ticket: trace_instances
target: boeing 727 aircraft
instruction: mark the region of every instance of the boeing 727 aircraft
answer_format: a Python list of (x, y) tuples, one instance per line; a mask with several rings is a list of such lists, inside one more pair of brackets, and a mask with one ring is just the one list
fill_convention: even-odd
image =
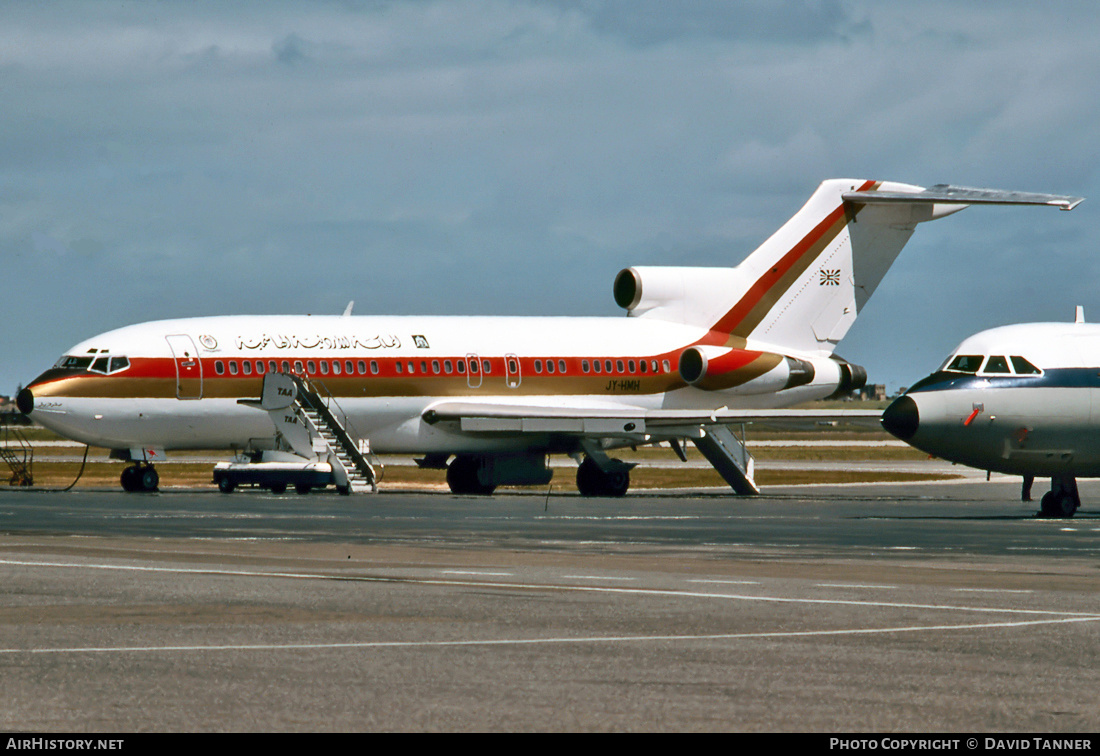
[(1044, 323), (1012, 325), (984, 331), (965, 339), (936, 372), (918, 382), (883, 412), (882, 425), (892, 434), (919, 449), (940, 458), (984, 470), (1025, 476), (1025, 497), (1034, 476), (1051, 477), (1051, 489), (1042, 497), (1040, 515), (1047, 517), (1072, 517), (1080, 505), (1077, 477), (1100, 477), (1100, 435), (1097, 423), (1100, 411), (1100, 326), (1085, 323), (1080, 307), (1075, 323)]
[(766, 419), (818, 417), (811, 411), (778, 409), (854, 390), (865, 383), (866, 371), (832, 354), (917, 225), (975, 204), (1040, 204), (1072, 209), (1080, 198), (986, 190), (839, 179), (823, 182), (802, 209), (738, 266), (726, 268), (632, 267), (617, 274), (613, 295), (629, 318), (350, 316), (254, 316), (208, 317), (144, 323), (104, 333), (74, 346), (17, 396), (20, 411), (68, 438), (113, 450), (113, 456), (132, 462), (120, 476), (125, 490), (154, 490), (160, 480), (154, 464), (169, 450), (236, 448), (246, 456), (214, 468), (222, 491), (247, 482), (282, 491), (290, 483), (300, 491), (333, 483), (342, 492), (375, 490), (379, 472), (374, 453), (420, 455), (421, 466), (445, 469), (453, 492), (489, 494), (499, 485), (548, 483), (547, 454), (569, 454), (580, 462), (576, 483), (583, 495), (624, 495), (631, 466), (607, 454), (616, 448), (669, 442), (683, 459), (681, 440), (689, 437), (737, 493), (756, 493), (752, 458), (729, 426)]

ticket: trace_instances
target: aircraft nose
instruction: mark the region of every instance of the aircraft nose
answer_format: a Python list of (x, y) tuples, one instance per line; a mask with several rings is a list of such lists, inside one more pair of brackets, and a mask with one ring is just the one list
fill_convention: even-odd
[(881, 420), (882, 425), (885, 430), (903, 441), (907, 441), (915, 435), (919, 424), (919, 412), (915, 401), (907, 395), (903, 395), (890, 404), (883, 413)]
[(16, 398), (16, 404), (19, 411), (25, 415), (30, 415), (34, 407), (34, 397), (29, 388), (23, 388), (18, 394)]

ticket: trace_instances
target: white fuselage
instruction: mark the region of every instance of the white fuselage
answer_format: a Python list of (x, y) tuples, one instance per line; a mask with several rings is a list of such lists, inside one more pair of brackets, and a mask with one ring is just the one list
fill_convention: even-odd
[(1089, 324), (1042, 323), (1007, 326), (982, 332), (963, 341), (940, 370), (914, 385), (884, 412), (883, 424), (888, 430), (914, 446), (939, 458), (982, 469), (1012, 474), (1043, 476), (1100, 476), (1100, 326)]
[(765, 345), (746, 344), (732, 353), (740, 362), (725, 373), (732, 385), (715, 391), (689, 387), (678, 373), (680, 353), (691, 344), (729, 353), (728, 336), (693, 326), (636, 318), (228, 316), (150, 322), (110, 331), (78, 344), (30, 386), (34, 419), (63, 435), (96, 446), (118, 449), (149, 447), (172, 449), (264, 446), (274, 435), (267, 413), (239, 401), (259, 398), (265, 373), (279, 371), (307, 375), (333, 398), (362, 438), (369, 438), (373, 451), (384, 453), (451, 453), (548, 448), (553, 441), (528, 433), (514, 438), (465, 434), (424, 423), (422, 414), (438, 401), (461, 399), (539, 407), (602, 408), (660, 408), (783, 407), (834, 393), (841, 378), (835, 361), (804, 355), (815, 366), (812, 382), (783, 390), (788, 380), (787, 365)]

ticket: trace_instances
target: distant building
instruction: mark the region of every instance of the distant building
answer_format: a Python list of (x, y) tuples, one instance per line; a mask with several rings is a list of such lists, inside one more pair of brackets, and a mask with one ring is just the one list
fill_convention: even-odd
[(860, 400), (875, 401), (885, 400), (888, 397), (885, 384), (871, 384), (864, 387), (860, 390)]

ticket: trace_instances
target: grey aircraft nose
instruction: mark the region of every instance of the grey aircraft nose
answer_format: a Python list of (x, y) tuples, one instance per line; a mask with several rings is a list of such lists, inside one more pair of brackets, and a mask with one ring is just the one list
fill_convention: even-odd
[(907, 395), (903, 395), (888, 406), (881, 417), (881, 424), (885, 430), (903, 441), (909, 441), (915, 434), (919, 425), (919, 412), (915, 401)]

